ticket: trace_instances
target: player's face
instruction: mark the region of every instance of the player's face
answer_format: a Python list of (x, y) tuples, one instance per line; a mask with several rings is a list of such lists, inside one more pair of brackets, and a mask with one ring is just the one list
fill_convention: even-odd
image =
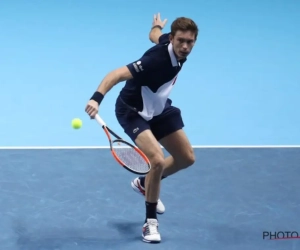
[(174, 51), (179, 60), (182, 59), (186, 58), (190, 53), (196, 41), (194, 32), (188, 31), (177, 31), (174, 37), (172, 36), (170, 36), (170, 42), (172, 43)]

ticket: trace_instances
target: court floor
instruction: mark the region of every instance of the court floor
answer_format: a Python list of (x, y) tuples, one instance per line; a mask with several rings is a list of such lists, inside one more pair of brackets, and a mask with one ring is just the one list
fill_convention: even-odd
[(225, 250), (269, 250), (283, 250), (300, 249), (300, 238), (274, 240), (275, 236), (262, 238), (266, 232), (282, 237), (278, 232), (296, 232), (300, 234), (300, 198), (299, 194), (300, 184), (300, 148), (195, 148), (196, 160), (195, 166), (163, 180), (161, 198), (167, 208), (165, 214), (159, 215), (160, 229), (162, 236), (162, 243), (153, 245), (141, 241), (141, 229), (144, 219), (145, 211), (143, 197), (131, 190), (130, 181), (137, 176), (122, 169), (114, 161), (108, 149), (78, 149), (0, 150), (0, 249), (7, 250), (99, 250), (155, 249), (174, 250), (178, 249)]

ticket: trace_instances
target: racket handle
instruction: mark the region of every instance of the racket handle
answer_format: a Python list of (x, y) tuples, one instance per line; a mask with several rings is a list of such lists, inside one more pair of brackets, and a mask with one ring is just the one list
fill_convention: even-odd
[(95, 118), (98, 123), (102, 126), (106, 126), (105, 122), (103, 121), (101, 117), (97, 114), (96, 114)]

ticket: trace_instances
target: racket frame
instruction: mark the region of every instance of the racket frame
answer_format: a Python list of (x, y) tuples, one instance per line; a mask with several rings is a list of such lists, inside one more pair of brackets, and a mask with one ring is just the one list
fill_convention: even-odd
[[(144, 175), (148, 173), (150, 171), (151, 167), (151, 165), (149, 160), (145, 154), (136, 146), (131, 143), (128, 142), (123, 139), (108, 127), (102, 118), (97, 114), (96, 114), (95, 118), (96, 120), (103, 129), (109, 141), (110, 149), (113, 156), (118, 163), (123, 167), (132, 173), (140, 175)], [(144, 159), (148, 166), (148, 171), (140, 172), (142, 171), (136, 171), (127, 166), (117, 155), (114, 149), (113, 144), (114, 143), (119, 143), (117, 142), (127, 145), (132, 148), (140, 154), (140, 156)], [(114, 140), (113, 141), (110, 134), (112, 134), (116, 139)]]

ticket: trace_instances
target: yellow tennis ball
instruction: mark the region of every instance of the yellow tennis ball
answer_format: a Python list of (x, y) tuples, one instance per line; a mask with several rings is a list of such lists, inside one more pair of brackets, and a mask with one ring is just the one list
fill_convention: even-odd
[(72, 126), (74, 129), (78, 129), (81, 128), (82, 124), (82, 121), (78, 118), (74, 118), (72, 121)]

